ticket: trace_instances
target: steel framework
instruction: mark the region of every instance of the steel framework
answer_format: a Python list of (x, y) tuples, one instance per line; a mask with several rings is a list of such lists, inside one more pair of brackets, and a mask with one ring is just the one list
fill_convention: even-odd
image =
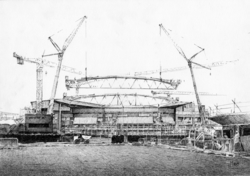
[(67, 89), (74, 88), (78, 91), (80, 88), (87, 89), (139, 89), (155, 89), (172, 90), (176, 90), (179, 85), (181, 82), (181, 80), (166, 79), (150, 78), (145, 77), (125, 76), (112, 76), (92, 77), (83, 78), (76, 80), (78, 79), (68, 79), (68, 75), (65, 78), (65, 84)]
[(72, 101), (81, 100), (85, 102), (94, 103), (106, 106), (123, 106), (121, 107), (128, 106), (153, 106), (158, 107), (158, 105), (166, 104), (170, 104), (179, 103), (178, 99), (169, 98), (165, 97), (159, 97), (161, 96), (156, 97), (148, 95), (136, 94), (105, 94), (95, 95), (97, 94), (84, 95), (68, 96), (63, 98)]
[[(43, 70), (44, 66), (51, 67), (53, 68), (57, 66), (57, 63), (46, 60), (42, 58), (30, 58), (24, 57), (19, 55), (14, 52), (13, 55), (13, 57), (17, 58), (17, 63), (23, 66), (24, 62), (32, 63), (36, 64), (37, 68), (36, 69), (36, 102), (37, 100), (36, 111), (37, 113), (41, 113), (41, 104), (43, 97)], [(82, 72), (77, 70), (74, 68), (63, 65), (62, 66), (62, 70), (67, 72), (80, 75)]]
[[(20, 114), (7, 112), (0, 111), (0, 121), (1, 119), (2, 118), (10, 116), (17, 117), (20, 116), (18, 115)], [(13, 119), (14, 119), (14, 118), (13, 117)]]

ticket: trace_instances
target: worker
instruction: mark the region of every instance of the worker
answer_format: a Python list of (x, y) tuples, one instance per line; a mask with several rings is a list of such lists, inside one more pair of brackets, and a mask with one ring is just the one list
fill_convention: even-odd
[(85, 140), (82, 138), (82, 134), (79, 134), (78, 139), (81, 141), (79, 142), (83, 142)]
[(215, 150), (221, 150), (222, 146), (221, 145), (218, 141), (217, 139), (214, 144), (215, 148)]
[(128, 133), (125, 129), (124, 134), (124, 142), (127, 143), (128, 143)]
[(234, 143), (233, 147), (234, 145), (233, 149), (235, 152), (236, 144), (240, 142), (239, 141), (240, 136), (238, 130), (236, 130), (234, 138)]
[(227, 135), (224, 135), (225, 141), (224, 149), (227, 153), (229, 150), (229, 146), (230, 144), (229, 139)]

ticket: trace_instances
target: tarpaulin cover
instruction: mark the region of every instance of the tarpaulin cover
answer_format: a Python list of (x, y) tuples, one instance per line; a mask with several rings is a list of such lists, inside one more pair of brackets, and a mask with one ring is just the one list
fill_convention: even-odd
[(174, 124), (175, 123), (173, 117), (169, 116), (165, 117), (162, 117), (162, 121), (165, 123), (170, 123)]
[(11, 119), (7, 120), (0, 120), (0, 124), (5, 124), (12, 125), (17, 123), (13, 120), (9, 120)]
[(152, 124), (153, 122), (153, 117), (119, 117), (117, 120), (117, 124)]
[(209, 118), (209, 119), (222, 125), (237, 125), (250, 124), (250, 114), (242, 113), (241, 115), (240, 113), (238, 114), (234, 113), (236, 114), (223, 114), (219, 115)]
[(97, 117), (76, 117), (74, 120), (74, 124), (96, 124), (97, 122)]

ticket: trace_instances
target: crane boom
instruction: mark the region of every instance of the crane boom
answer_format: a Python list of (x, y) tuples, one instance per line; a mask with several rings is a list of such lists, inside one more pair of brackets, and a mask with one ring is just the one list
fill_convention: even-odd
[[(42, 64), (43, 66), (44, 68), (44, 66), (54, 68), (57, 66), (57, 63), (53, 62), (40, 58), (27, 58), (19, 55), (14, 52), (13, 55), (13, 57), (20, 59), (21, 59), (26, 62), (38, 64)], [(63, 64), (61, 69), (66, 72), (72, 73), (74, 74), (83, 75), (83, 72), (80, 71), (72, 67), (66, 66), (64, 65)]]
[(169, 32), (164, 28), (162, 24), (159, 24), (160, 28), (161, 29), (165, 32), (173, 43), (175, 47), (181, 56), (182, 55), (187, 61), (187, 58), (184, 52), (175, 42), (171, 37)]
[[(195, 92), (187, 91), (152, 91), (150, 92), (154, 95), (159, 94), (176, 95), (193, 95), (194, 93)], [(199, 95), (204, 96), (224, 96), (220, 94), (216, 94), (205, 92), (198, 92)]]
[[(201, 105), (200, 99), (198, 94), (197, 87), (195, 79), (193, 72), (192, 63), (194, 62), (192, 61), (191, 60), (204, 50), (204, 49), (198, 46), (197, 47), (201, 49), (200, 51), (195, 54), (190, 58), (188, 59), (181, 48), (177, 45), (171, 37), (168, 31), (164, 28), (162, 24), (160, 24), (160, 29), (164, 29), (163, 30), (169, 38), (170, 38), (178, 52), (179, 52), (187, 62), (188, 63), (188, 67), (189, 67), (192, 79), (194, 90), (196, 97), (197, 102), (199, 111), (199, 113), (201, 120), (202, 125), (206, 124), (205, 123), (204, 114), (204, 106)], [(193, 64), (195, 64), (203, 67), (206, 68), (206, 67), (196, 63)]]
[(74, 38), (77, 32), (84, 21), (87, 17), (85, 16), (79, 19), (80, 21), (78, 25), (75, 29), (74, 31), (73, 29), (73, 31), (65, 41), (62, 49), (63, 53), (65, 51)]
[(189, 62), (201, 67), (207, 69), (211, 70), (211, 68), (209, 68), (198, 63), (194, 62), (190, 60), (189, 61)]
[(200, 99), (198, 94), (196, 82), (195, 83), (195, 78), (193, 72), (191, 61), (188, 61), (188, 66), (189, 66), (192, 79), (193, 83), (194, 90), (196, 97), (198, 107), (200, 116), (201, 118), (202, 126), (204, 123), (204, 113), (202, 112), (202, 108)]
[(63, 45), (62, 50), (59, 48), (57, 44), (53, 41), (51, 37), (49, 37), (49, 39), (53, 45), (59, 53), (58, 54), (58, 63), (53, 85), (51, 95), (49, 106), (47, 113), (48, 114), (52, 114), (53, 112), (54, 99), (55, 97), (58, 83), (60, 72), (62, 66), (62, 62), (64, 53), (74, 38), (77, 32), (81, 26), (83, 22), (87, 17), (85, 16), (82, 18), (81, 18), (79, 23), (75, 29), (72, 32), (69, 36), (65, 41)]
[(61, 50), (59, 46), (53, 41), (51, 37), (48, 38), (54, 47), (55, 47), (58, 52), (61, 52)]
[[(188, 67), (184, 66), (182, 67), (166, 68), (165, 69), (157, 70), (152, 70), (140, 72), (135, 72), (134, 74), (135, 76), (144, 75), (148, 75), (158, 73), (161, 71), (161, 73), (166, 72), (172, 72), (184, 70), (188, 69)], [(239, 61), (239, 59), (235, 60), (225, 61), (220, 61), (209, 63), (211, 64), (205, 65), (205, 66), (209, 68), (222, 66), (227, 64), (232, 63)], [(194, 65), (193, 65), (192, 69), (200, 69), (201, 67), (202, 66)]]

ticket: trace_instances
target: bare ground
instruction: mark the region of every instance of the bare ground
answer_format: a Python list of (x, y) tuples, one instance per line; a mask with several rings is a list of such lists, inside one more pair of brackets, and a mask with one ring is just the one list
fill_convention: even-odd
[(154, 146), (150, 147), (144, 146), (120, 145), (103, 146), (83, 145), (65, 146), (64, 145), (49, 147), (44, 146), (28, 147), (23, 147), (20, 149), (6, 149), (0, 150), (0, 176), (23, 175), (37, 175), (93, 175), (161, 175), (242, 175), (249, 175), (250, 171), (250, 160), (238, 157), (230, 158), (187, 151), (172, 150), (162, 146)]

